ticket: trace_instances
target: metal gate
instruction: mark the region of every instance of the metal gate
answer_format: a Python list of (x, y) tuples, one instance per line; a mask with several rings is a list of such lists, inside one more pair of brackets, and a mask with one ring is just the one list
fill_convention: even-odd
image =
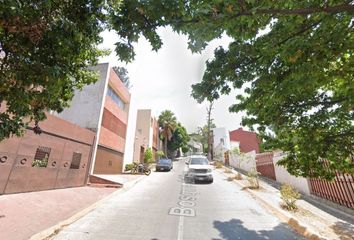
[(271, 179), (276, 180), (274, 165), (273, 160), (273, 152), (264, 152), (266, 153), (257, 154), (256, 157), (256, 164), (257, 172), (258, 172), (263, 176), (267, 177)]

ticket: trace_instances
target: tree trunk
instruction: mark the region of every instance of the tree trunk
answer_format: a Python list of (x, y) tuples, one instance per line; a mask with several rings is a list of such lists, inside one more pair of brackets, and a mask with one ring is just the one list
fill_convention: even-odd
[(168, 157), (167, 141), (168, 141), (167, 138), (168, 137), (165, 137), (164, 140), (164, 149), (165, 157)]
[(208, 151), (207, 156), (209, 161), (213, 159), (212, 158), (211, 139), (210, 130), (211, 126), (211, 112), (213, 108), (212, 109), (213, 103), (214, 102), (210, 102), (209, 107), (207, 109), (207, 115), (208, 113), (207, 122), (207, 127), (208, 125), (207, 129), (208, 129), (207, 135)]

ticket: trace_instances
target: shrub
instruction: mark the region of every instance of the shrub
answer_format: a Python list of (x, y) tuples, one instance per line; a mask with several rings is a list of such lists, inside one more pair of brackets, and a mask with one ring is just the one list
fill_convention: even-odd
[(164, 153), (163, 151), (157, 151), (156, 154), (157, 157), (160, 158), (166, 155)]
[(242, 175), (238, 172), (239, 173), (235, 174), (234, 179), (237, 180), (242, 180), (243, 179)]
[(281, 198), (284, 202), (284, 203), (283, 207), (288, 210), (293, 210), (297, 209), (296, 202), (300, 197), (301, 196), (298, 191), (295, 190), (292, 186), (288, 184), (285, 184), (281, 186), (280, 194), (281, 192)]
[(47, 167), (48, 163), (48, 155), (47, 153), (43, 159), (34, 159), (32, 163), (32, 167), (45, 167), (43, 168)]
[(133, 163), (129, 164), (126, 164), (125, 167), (125, 171), (131, 171), (133, 169), (134, 165)]
[(247, 176), (248, 176), (247, 180), (248, 180), (250, 184), (250, 188), (253, 189), (259, 189), (259, 181), (258, 177), (259, 173), (255, 170), (257, 169), (253, 169), (249, 172), (248, 172)]
[(215, 166), (215, 168), (222, 168), (223, 166), (223, 165), (220, 161), (216, 161)]
[(149, 149), (146, 149), (144, 156), (144, 163), (151, 163), (153, 159), (153, 154), (151, 148), (147, 148)]
[(227, 180), (229, 181), (233, 181), (234, 179), (234, 177), (228, 177)]

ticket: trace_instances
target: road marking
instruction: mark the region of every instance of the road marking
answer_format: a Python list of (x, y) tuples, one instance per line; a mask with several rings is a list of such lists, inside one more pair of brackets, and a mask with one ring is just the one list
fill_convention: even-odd
[(179, 220), (178, 231), (178, 235), (177, 240), (183, 240), (183, 236), (184, 220), (184, 216), (180, 216)]
[(194, 209), (190, 208), (180, 207), (172, 207), (174, 208), (170, 208), (169, 215), (184, 216), (190, 217), (194, 217), (195, 216), (195, 212)]
[[(178, 235), (177, 240), (183, 240), (183, 236), (184, 222), (184, 216), (182, 215), (181, 214), (179, 218), (178, 231)], [(183, 183), (182, 186), (182, 191), (183, 191), (185, 187), (185, 183)]]
[(180, 201), (178, 204), (183, 207), (191, 207), (195, 206), (195, 203), (190, 201)]

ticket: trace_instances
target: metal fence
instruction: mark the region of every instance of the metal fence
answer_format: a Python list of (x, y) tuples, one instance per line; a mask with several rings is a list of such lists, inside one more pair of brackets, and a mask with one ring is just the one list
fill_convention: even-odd
[(354, 176), (349, 174), (345, 174), (337, 173), (335, 178), (333, 181), (329, 181), (316, 179), (310, 179), (311, 193), (315, 195), (320, 197), (350, 208), (354, 208)]

